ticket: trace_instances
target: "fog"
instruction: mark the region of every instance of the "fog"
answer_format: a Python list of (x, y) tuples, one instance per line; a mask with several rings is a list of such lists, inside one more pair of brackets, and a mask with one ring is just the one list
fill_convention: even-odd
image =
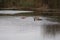
[(37, 21), (39, 20), (35, 21), (34, 21), (33, 17), (27, 17), (24, 19), (23, 20), (21, 16), (0, 16), (0, 40), (59, 40), (60, 38), (59, 39), (60, 36), (56, 34), (55, 36), (53, 35), (46, 34), (44, 30), (44, 28), (45, 30), (44, 25), (53, 24), (60, 24), (57, 22), (53, 22), (46, 20), (46, 17), (40, 17), (42, 20)]

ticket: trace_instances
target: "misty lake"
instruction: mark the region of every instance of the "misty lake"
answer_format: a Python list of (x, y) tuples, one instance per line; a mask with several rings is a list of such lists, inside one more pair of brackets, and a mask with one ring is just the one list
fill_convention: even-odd
[[(60, 39), (60, 34), (59, 33), (60, 30), (58, 30), (58, 32), (57, 31), (55, 32), (55, 29), (57, 30), (56, 27), (57, 26), (58, 28), (60, 28), (60, 23), (56, 21), (50, 21), (51, 18), (47, 17), (40, 16), (40, 19), (42, 19), (42, 20), (36, 20), (36, 21), (34, 21), (34, 17), (33, 16), (32, 17), (26, 17), (25, 19), (22, 19), (22, 16), (0, 16), (0, 40), (59, 40)], [(53, 25), (56, 25), (56, 26)], [(51, 27), (51, 26), (53, 26)], [(55, 29), (54, 28), (55, 28)], [(54, 29), (54, 30), (53, 29)]]

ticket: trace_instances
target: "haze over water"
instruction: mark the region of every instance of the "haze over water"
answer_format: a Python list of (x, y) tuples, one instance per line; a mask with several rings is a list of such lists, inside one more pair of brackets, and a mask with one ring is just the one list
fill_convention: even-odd
[(60, 24), (57, 22), (52, 22), (45, 19), (49, 19), (45, 17), (39, 17), (43, 20), (35, 21), (34, 21), (33, 17), (27, 17), (24, 19), (23, 20), (21, 16), (0, 16), (0, 40), (59, 40), (60, 38), (59, 39), (60, 35), (59, 37), (60, 34), (56, 34), (55, 36), (53, 35), (52, 37), (52, 34), (46, 34), (44, 30), (44, 28), (45, 30), (44, 25), (53, 24)]

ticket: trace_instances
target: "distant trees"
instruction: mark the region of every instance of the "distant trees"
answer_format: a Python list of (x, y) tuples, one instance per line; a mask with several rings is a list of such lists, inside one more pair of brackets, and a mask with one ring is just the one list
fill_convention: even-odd
[(4, 6), (4, 0), (0, 0), (0, 8), (3, 8)]
[(0, 8), (4, 8), (5, 6), (5, 8), (9, 7), (7, 8), (12, 7), (18, 8), (23, 7), (28, 7), (32, 8), (30, 7), (34, 8), (38, 8), (42, 6), (43, 4), (47, 4), (49, 7), (49, 8), (53, 9), (57, 9), (58, 8), (59, 10), (60, 6), (60, 0), (0, 0)]
[(60, 7), (60, 0), (49, 0), (48, 3), (49, 7), (53, 9), (59, 9)]
[(34, 0), (2, 0), (4, 1), (0, 0), (1, 2), (0, 1), (1, 5), (2, 5), (6, 8), (7, 7), (18, 7), (16, 8), (21, 7), (33, 7), (34, 5)]
[(29, 8), (34, 7), (32, 8), (36, 7), (40, 7), (41, 5), (41, 0), (0, 0), (0, 8), (2, 6), (6, 8), (7, 7), (31, 7)]

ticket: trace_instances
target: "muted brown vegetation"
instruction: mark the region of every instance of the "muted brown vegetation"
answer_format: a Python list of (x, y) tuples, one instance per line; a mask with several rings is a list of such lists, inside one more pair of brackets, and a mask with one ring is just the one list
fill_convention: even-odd
[(60, 0), (0, 0), (0, 10), (1, 8), (12, 9), (21, 9), (25, 10), (23, 9), (32, 10), (38, 10), (39, 12), (39, 10), (48, 8), (51, 9), (59, 9), (60, 7)]
[[(39, 14), (44, 14), (44, 15), (59, 15), (57, 13), (40, 13), (46, 11), (46, 12), (52, 12), (52, 10), (45, 10), (45, 9), (59, 9), (60, 10), (60, 0), (0, 0), (0, 9), (19, 9), (19, 10), (32, 10), (37, 12), (35, 12), (35, 16), (37, 14), (39, 15)], [(60, 15), (60, 14), (59, 14)]]
[(48, 5), (50, 9), (51, 8), (54, 8), (52, 9), (59, 8), (60, 8), (60, 0), (0, 0), (0, 8), (2, 5), (2, 8), (23, 8), (21, 7), (28, 8), (26, 7), (31, 8), (39, 8), (45, 5)]

